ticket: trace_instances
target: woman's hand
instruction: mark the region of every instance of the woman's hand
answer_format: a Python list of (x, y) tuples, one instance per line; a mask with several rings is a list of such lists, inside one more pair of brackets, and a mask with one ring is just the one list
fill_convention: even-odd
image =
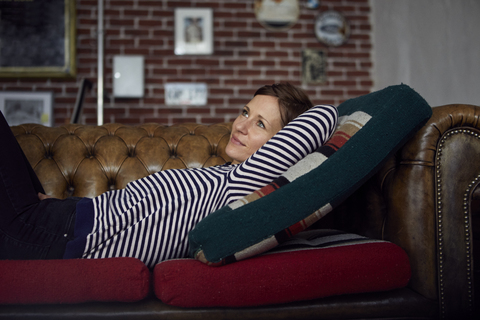
[(38, 198), (41, 200), (46, 200), (44, 199), (52, 198), (52, 196), (46, 195), (42, 193), (39, 192), (38, 194)]

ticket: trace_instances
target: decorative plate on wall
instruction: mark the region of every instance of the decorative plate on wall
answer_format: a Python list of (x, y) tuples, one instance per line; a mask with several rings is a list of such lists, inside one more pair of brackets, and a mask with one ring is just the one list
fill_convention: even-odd
[(348, 23), (342, 14), (336, 11), (327, 11), (318, 16), (315, 23), (315, 33), (318, 40), (330, 46), (339, 46), (343, 44), (347, 41), (350, 34), (350, 28)]
[(283, 31), (292, 27), (297, 21), (299, 17), (299, 7), (298, 0), (255, 0), (255, 11), (256, 17), (260, 24), (269, 30), (276, 31)]

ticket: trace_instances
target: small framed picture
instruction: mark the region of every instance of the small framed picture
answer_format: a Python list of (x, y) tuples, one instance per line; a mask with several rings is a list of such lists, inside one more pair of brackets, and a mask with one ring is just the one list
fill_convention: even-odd
[(29, 123), (41, 124), (47, 126), (53, 126), (53, 117), (52, 113), (53, 107), (53, 92), (13, 92), (0, 91), (0, 110), (3, 114), (9, 125), (12, 126)]
[(321, 50), (306, 49), (302, 51), (302, 80), (304, 84), (320, 84), (325, 83), (327, 79), (326, 73), (327, 65), (327, 60), (326, 53)]
[(213, 12), (211, 8), (177, 8), (175, 11), (175, 55), (207, 55), (213, 53)]

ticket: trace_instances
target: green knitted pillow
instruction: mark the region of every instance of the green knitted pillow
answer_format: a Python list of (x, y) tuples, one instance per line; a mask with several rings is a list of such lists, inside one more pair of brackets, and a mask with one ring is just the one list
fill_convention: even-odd
[(386, 158), (401, 147), (431, 116), (432, 110), (424, 99), (407, 85), (397, 85), (344, 102), (338, 107), (339, 115), (339, 124), (333, 136), (328, 143), (292, 167), (281, 177), (265, 187), (244, 198), (234, 202), (211, 214), (201, 221), (189, 234), (190, 254), (198, 260), (213, 265), (221, 265), (250, 257), (269, 250), (293, 235), (305, 229), (325, 215), (344, 200), (374, 174)]

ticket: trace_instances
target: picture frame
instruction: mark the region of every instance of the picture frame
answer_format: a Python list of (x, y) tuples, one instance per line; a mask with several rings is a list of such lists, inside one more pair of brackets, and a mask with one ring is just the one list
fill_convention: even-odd
[(53, 126), (54, 121), (53, 116), (53, 100), (54, 102), (53, 92), (34, 92), (0, 91), (0, 110), (3, 114), (9, 125), (13, 126), (21, 124), (30, 123), (41, 124), (47, 126)]
[(175, 8), (175, 55), (208, 55), (213, 53), (213, 10), (210, 8)]
[(324, 84), (327, 80), (327, 56), (326, 52), (322, 50), (308, 49), (304, 49), (302, 52), (302, 84)]
[(55, 0), (53, 1), (0, 1), (0, 77), (7, 78), (51, 78), (76, 77), (76, 0)]

